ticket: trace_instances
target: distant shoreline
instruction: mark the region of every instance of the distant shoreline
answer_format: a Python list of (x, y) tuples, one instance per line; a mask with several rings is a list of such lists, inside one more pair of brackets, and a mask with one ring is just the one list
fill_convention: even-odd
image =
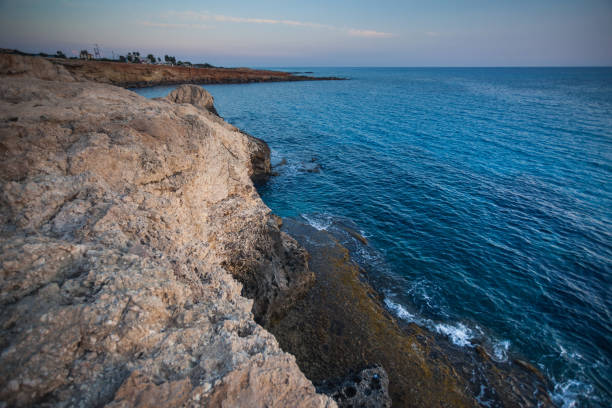
[(28, 58), (43, 58), (52, 63), (63, 67), (78, 79), (88, 80), (102, 83), (106, 83), (127, 88), (139, 88), (157, 86), (187, 84), (238, 84), (262, 82), (286, 82), (301, 81), (342, 80), (346, 78), (330, 77), (318, 77), (303, 75), (297, 75), (289, 72), (243, 68), (227, 68), (209, 67), (205, 68), (137, 63), (130, 63), (107, 60), (93, 60), (58, 58), (50, 56), (34, 55), (12, 50), (2, 49), (0, 54), (19, 55)]

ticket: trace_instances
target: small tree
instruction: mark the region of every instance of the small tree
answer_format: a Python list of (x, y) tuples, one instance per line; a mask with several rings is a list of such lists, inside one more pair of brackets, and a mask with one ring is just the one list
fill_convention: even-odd
[(175, 64), (177, 64), (176, 58), (172, 56), (165, 55), (164, 57), (164, 61), (168, 63)]
[(67, 59), (65, 58), (67, 58), (65, 54), (61, 51), (59, 49), (56, 53), (56, 57), (59, 58)]
[(150, 63), (155, 63), (156, 59), (154, 55), (152, 54), (148, 54), (147, 56), (147, 60), (148, 59)]

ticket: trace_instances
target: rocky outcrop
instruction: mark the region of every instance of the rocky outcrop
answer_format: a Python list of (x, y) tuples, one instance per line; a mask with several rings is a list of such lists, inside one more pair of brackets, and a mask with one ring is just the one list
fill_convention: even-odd
[[(210, 117), (210, 119), (232, 131), (243, 132), (217, 116), (219, 116), (214, 106), (214, 98), (200, 86), (188, 85), (182, 85), (171, 92), (164, 98), (175, 103), (184, 103), (193, 105), (211, 113), (215, 116)], [(249, 145), (250, 159), (248, 166), (249, 174), (253, 182), (257, 184), (265, 183), (271, 175), (270, 150), (266, 142), (245, 133), (244, 134)]]
[(176, 103), (185, 103), (190, 104), (217, 115), (219, 115), (214, 106), (214, 98), (206, 91), (202, 87), (196, 86), (181, 86), (169, 93), (166, 97), (166, 99)]
[(8, 53), (0, 51), (0, 75), (19, 75), (34, 76), (44, 79), (49, 79), (45, 72), (50, 69), (67, 74), (75, 80), (84, 81), (92, 81), (133, 88), (160, 85), (195, 84), (222, 84), (264, 82), (308, 81), (317, 80), (337, 80), (342, 78), (328, 77), (317, 77), (291, 74), (287, 72), (241, 68), (197, 68), (193, 67), (127, 63), (112, 61), (45, 58), (38, 56), (28, 56)]
[(332, 396), (337, 403), (339, 408), (350, 408), (354, 407), (371, 408), (389, 408), (393, 405), (388, 390), (389, 380), (386, 372), (382, 366), (374, 366), (362, 370), (358, 373), (349, 375), (348, 377), (339, 382), (327, 382), (318, 388), (320, 391)]
[(254, 189), (252, 180), (266, 168), (262, 143), (234, 129), (213, 114), (206, 93), (183, 87), (174, 100), (148, 100), (128, 91), (108, 85), (77, 81), (56, 65), (38, 66), (28, 58), (11, 60), (2, 57), (2, 68), (0, 87), (0, 405), (107, 406), (335, 406), (332, 400), (319, 394), (299, 370), (294, 358), (280, 349), (274, 337), (253, 320), (270, 321), (312, 284), (313, 276), (306, 265), (306, 253), (291, 237), (280, 231), (278, 219), (270, 213)]
[(6, 54), (0, 53), (0, 75), (4, 76), (27, 77), (31, 77), (46, 80), (74, 81), (74, 77), (62, 65), (56, 64), (46, 59), (39, 57), (26, 57), (14, 54)]

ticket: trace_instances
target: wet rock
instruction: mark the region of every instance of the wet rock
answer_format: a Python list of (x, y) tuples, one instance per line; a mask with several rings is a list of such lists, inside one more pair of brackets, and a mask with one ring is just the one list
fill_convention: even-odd
[(309, 162), (305, 163), (302, 163), (301, 167), (299, 169), (300, 172), (313, 173), (320, 173), (322, 169), (321, 165), (315, 162)]
[(346, 226), (343, 226), (344, 229), (354, 238), (360, 242), (364, 245), (368, 245), (368, 242), (366, 238), (358, 232), (351, 228)]
[(388, 390), (389, 380), (386, 371), (380, 366), (374, 366), (363, 370), (355, 374), (351, 374), (341, 381), (335, 383), (331, 382), (327, 382), (318, 387), (317, 390), (331, 396), (341, 408), (355, 407), (374, 408), (391, 408), (391, 401)]
[(281, 167), (287, 165), (287, 159), (285, 158), (283, 158), (279, 163), (273, 166), (274, 168)]
[[(331, 378), (345, 378), (347, 371), (357, 372), (363, 367), (380, 365), (386, 370), (389, 380), (389, 393), (395, 407), (473, 407), (485, 405), (495, 407), (553, 407), (548, 392), (550, 388), (536, 368), (527, 364), (493, 361), (481, 346), (459, 348), (445, 337), (412, 323), (399, 322), (390, 315), (382, 304), (380, 297), (368, 283), (367, 274), (350, 259), (348, 250), (337, 241), (338, 236), (351, 240), (347, 222), (338, 222), (326, 230), (320, 230), (292, 219), (284, 219), (283, 228), (305, 246), (310, 255), (309, 264), (317, 276), (313, 287), (289, 309), (284, 317), (267, 327), (275, 336), (283, 348), (295, 355), (301, 369), (316, 384), (324, 384)], [(348, 389), (336, 397), (353, 393)], [(340, 235), (332, 235), (336, 230)]]
[(319, 230), (291, 219), (285, 219), (282, 228), (301, 242), (310, 254), (309, 265), (316, 274), (316, 280), (312, 288), (289, 309), (283, 318), (270, 323), (267, 327), (275, 336), (283, 349), (295, 355), (302, 371), (316, 384), (323, 384), (330, 379), (345, 378), (348, 372), (359, 372), (363, 367), (382, 366), (386, 370), (389, 380), (389, 394), (395, 407), (426, 407), (437, 406), (474, 407), (478, 405), (473, 396), (466, 392), (467, 382), (458, 376), (429, 333), (415, 325), (407, 335), (386, 311), (372, 287), (362, 279), (363, 271), (350, 260), (348, 251), (335, 240), (327, 231)]

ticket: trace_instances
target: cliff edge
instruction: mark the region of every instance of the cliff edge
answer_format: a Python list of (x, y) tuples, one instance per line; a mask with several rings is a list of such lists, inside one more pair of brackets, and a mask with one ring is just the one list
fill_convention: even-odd
[(283, 352), (274, 337), (260, 326), (281, 313), (310, 287), (314, 278), (307, 265), (307, 252), (279, 228), (280, 222), (260, 199), (252, 184), (269, 176), (269, 151), (265, 143), (237, 130), (217, 117), (209, 94), (185, 85), (163, 100), (149, 100), (123, 89), (77, 78), (62, 66), (40, 59), (4, 55), (0, 63), (0, 406), (250, 406), (336, 406), (330, 398), (317, 394), (311, 382), (302, 375), (293, 356)]

